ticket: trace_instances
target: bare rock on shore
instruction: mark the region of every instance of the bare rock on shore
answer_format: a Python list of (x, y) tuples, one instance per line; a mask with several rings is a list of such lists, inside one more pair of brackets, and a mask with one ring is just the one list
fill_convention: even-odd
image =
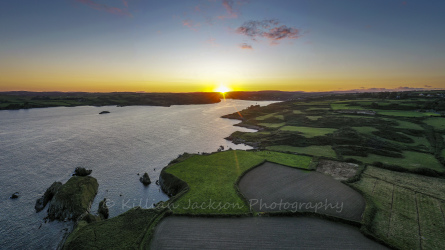
[(82, 167), (77, 167), (75, 170), (75, 171), (74, 175), (79, 176), (87, 176), (91, 174), (92, 172), (92, 170), (88, 170)]
[(90, 176), (72, 176), (64, 185), (63, 184), (55, 195), (49, 206), (48, 211), (48, 218), (51, 220), (75, 220), (81, 215), (88, 212), (95, 197), (97, 193), (98, 187), (98, 183), (96, 179)]
[(37, 199), (35, 206), (36, 212), (39, 212), (44, 209), (44, 208), (47, 204), (54, 196), (55, 195), (62, 185), (62, 183), (60, 182), (54, 182), (45, 192), (43, 196), (41, 198)]
[(106, 198), (104, 198), (99, 204), (98, 213), (101, 219), (108, 219), (109, 215), (109, 210), (106, 204)]
[(144, 173), (144, 174), (140, 179), (141, 182), (146, 186), (150, 184), (151, 182), (151, 181), (147, 173)]
[(17, 199), (19, 196), (19, 192), (17, 192), (13, 193), (10, 197), (10, 199)]

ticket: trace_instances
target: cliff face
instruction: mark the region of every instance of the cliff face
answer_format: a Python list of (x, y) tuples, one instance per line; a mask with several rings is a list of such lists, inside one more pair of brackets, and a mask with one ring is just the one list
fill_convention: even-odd
[(169, 197), (174, 196), (180, 192), (188, 187), (188, 185), (183, 181), (173, 175), (166, 172), (164, 168), (161, 172), (159, 179), (159, 183), (163, 192), (167, 194)]
[(92, 203), (97, 193), (98, 189), (98, 183), (96, 179), (92, 177), (88, 176), (80, 177), (82, 176), (73, 176), (63, 185), (60, 188), (52, 200), (48, 209), (48, 218), (51, 220), (75, 220), (81, 215), (89, 210)]
[(44, 208), (47, 204), (54, 196), (58, 191), (62, 185), (62, 183), (60, 182), (54, 182), (45, 192), (43, 196), (36, 201), (36, 205), (35, 206), (36, 212), (39, 212), (44, 209)]

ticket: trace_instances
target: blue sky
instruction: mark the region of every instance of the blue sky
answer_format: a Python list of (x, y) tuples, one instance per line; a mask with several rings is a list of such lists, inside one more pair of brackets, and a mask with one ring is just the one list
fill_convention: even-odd
[(353, 0), (322, 1), (318, 0), (179, 0), (154, 1), (132, 0), (54, 0), (46, 1), (23, 0), (19, 1), (1, 1), (0, 6), (0, 90), (67, 91), (175, 91), (207, 91), (222, 83), (238, 90), (263, 90), (267, 89), (316, 91), (369, 88), (445, 88), (445, 14), (445, 1)]

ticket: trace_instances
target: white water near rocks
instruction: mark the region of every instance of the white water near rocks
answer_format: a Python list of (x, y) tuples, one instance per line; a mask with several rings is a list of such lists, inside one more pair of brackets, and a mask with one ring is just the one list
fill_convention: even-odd
[[(235, 131), (253, 132), (253, 130), (232, 126), (240, 121), (219, 118), (220, 116), (234, 112), (255, 104), (266, 105), (273, 102), (263, 102), (227, 100), (217, 104), (162, 107), (136, 106), (128, 107), (92, 107), (88, 106), (76, 107), (63, 107), (8, 111), (0, 111), (0, 249), (55, 249), (65, 234), (71, 230), (72, 222), (44, 222), (47, 208), (37, 214), (34, 209), (35, 202), (54, 181), (66, 182), (71, 176), (75, 168), (80, 166), (93, 170), (92, 175), (99, 181), (99, 190), (91, 209), (96, 214), (99, 201), (107, 197), (111, 217), (116, 216), (135, 206), (147, 208), (158, 202), (169, 199), (155, 183), (162, 168), (183, 152), (195, 153), (216, 151), (220, 145), (237, 149), (250, 149), (244, 145), (235, 145), (223, 139)], [(148, 173), (153, 182), (147, 188), (138, 180), (144, 172)], [(20, 198), (12, 200), (8, 197), (15, 192), (20, 192)], [(112, 113), (99, 115), (104, 109)]]

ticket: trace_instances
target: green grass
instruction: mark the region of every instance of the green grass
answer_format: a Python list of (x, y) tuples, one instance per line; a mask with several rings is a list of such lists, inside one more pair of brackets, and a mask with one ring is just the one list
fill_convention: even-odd
[[(249, 208), (235, 189), (235, 184), (239, 177), (247, 170), (264, 162), (265, 160), (289, 166), (307, 169), (311, 161), (311, 157), (294, 155), (268, 151), (253, 152), (249, 151), (226, 151), (206, 156), (193, 156), (184, 161), (171, 166), (165, 170), (168, 173), (172, 174), (189, 184), (190, 190), (176, 201), (173, 208), (173, 212), (179, 214), (243, 214), (249, 212)], [(213, 206), (209, 206), (213, 201)]]
[(336, 158), (336, 154), (334, 150), (333, 150), (331, 146), (316, 146), (300, 147), (296, 147), (284, 145), (279, 145), (275, 146), (271, 146), (266, 148), (269, 150), (287, 152), (292, 152), (296, 153), (305, 154), (316, 156), (322, 156), (332, 158)]
[(349, 106), (349, 104), (347, 103), (334, 103), (330, 105), (333, 110), (346, 110), (350, 109), (355, 110), (362, 110), (365, 108), (358, 106)]
[(279, 119), (284, 120), (284, 116), (282, 115), (275, 115), (274, 117)]
[(408, 111), (377, 111), (377, 114), (381, 115), (390, 116), (410, 117), (417, 117), (434, 116), (439, 116), (439, 114), (427, 112), (423, 113), (424, 112)]
[(375, 131), (379, 131), (379, 130), (373, 127), (353, 127), (353, 129), (360, 133), (367, 134), (367, 135), (371, 135), (375, 136), (371, 133)]
[(424, 121), (427, 124), (434, 127), (434, 129), (439, 130), (445, 130), (445, 118), (441, 118), (435, 117), (437, 118), (429, 118)]
[(398, 123), (398, 126), (395, 126), (395, 128), (409, 129), (416, 130), (423, 130), (423, 127), (415, 123), (401, 120), (395, 119), (384, 119), (390, 121), (394, 121)]
[(366, 116), (360, 115), (347, 115), (337, 114), (338, 116), (350, 118), (364, 118), (371, 119), (375, 118), (373, 116), (365, 115)]
[(431, 196), (435, 197), (439, 199), (445, 200), (445, 179), (430, 177), (409, 173), (402, 173), (370, 166), (369, 165), (366, 169), (365, 175), (385, 182), (392, 183), (398, 186), (414, 191), (427, 194)]
[(443, 235), (445, 231), (445, 222), (443, 218), (442, 211), (444, 209), (443, 198), (445, 198), (445, 179), (422, 176), (414, 174), (397, 172), (368, 166), (364, 172), (360, 180), (352, 185), (362, 191), (367, 201), (367, 210), (371, 209), (375, 205), (375, 215), (369, 220), (365, 220), (365, 226), (371, 234), (398, 249), (441, 249), (445, 242)]
[(272, 113), (270, 114), (269, 114), (257, 117), (254, 119), (261, 121), (272, 117), (277, 113)]
[(305, 110), (308, 111), (326, 111), (331, 109), (327, 107), (311, 107)]
[[(382, 140), (404, 146), (420, 146), (428, 150), (431, 146), (427, 138), (422, 136), (418, 137), (409, 135), (403, 133), (403, 136), (406, 136), (412, 139), (415, 142), (409, 143), (400, 142), (383, 138), (379, 137)], [(372, 132), (379, 131), (379, 130), (373, 127), (353, 127), (353, 129), (360, 133), (361, 133), (372, 136), (377, 136), (372, 133)], [(401, 133), (402, 135), (401, 131), (396, 133)]]
[[(77, 219), (80, 215), (89, 210), (92, 202), (97, 194), (98, 187), (98, 183), (96, 179), (90, 176), (73, 176), (63, 185), (62, 185), (58, 191), (54, 196), (52, 203), (65, 204), (64, 209), (68, 211), (73, 215), (73, 220)], [(54, 207), (50, 204), (48, 210), (50, 219), (57, 219), (62, 220), (65, 218), (60, 218), (61, 214), (57, 213), (59, 209)]]
[(444, 148), (441, 152), (441, 157), (445, 159), (445, 150)]
[(153, 222), (160, 214), (154, 209), (149, 209), (133, 208), (118, 216), (107, 220), (87, 224), (83, 220), (79, 224), (69, 236), (63, 245), (63, 249), (136, 249), (143, 248), (144, 244), (148, 244), (146, 234), (150, 233), (149, 229)]
[(310, 138), (317, 136), (323, 136), (327, 134), (332, 133), (338, 129), (327, 128), (323, 128), (305, 127), (289, 126), (285, 126), (279, 129), (285, 131), (297, 132), (301, 132), (305, 137)]
[(285, 123), (259, 123), (258, 125), (269, 128), (277, 128), (281, 127), (285, 125)]
[(375, 162), (380, 162), (391, 165), (396, 165), (411, 170), (420, 168), (431, 169), (439, 172), (443, 172), (444, 170), (443, 166), (440, 163), (433, 155), (429, 154), (412, 151), (403, 151), (404, 158), (395, 158), (382, 156), (370, 154), (366, 157), (356, 156), (349, 157), (366, 163), (371, 164)]
[(323, 117), (324, 116), (306, 116), (307, 118), (313, 121), (315, 121)]
[(303, 112), (299, 110), (293, 110), (293, 114), (303, 114)]

